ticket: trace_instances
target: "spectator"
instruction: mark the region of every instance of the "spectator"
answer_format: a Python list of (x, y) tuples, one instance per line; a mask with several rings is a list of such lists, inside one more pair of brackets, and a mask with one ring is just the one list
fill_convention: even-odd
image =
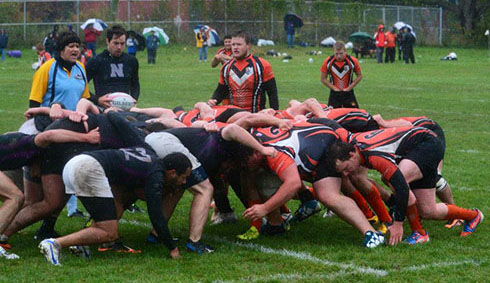
[(394, 63), (395, 59), (396, 49), (395, 50), (396, 44), (396, 35), (394, 32), (394, 30), (392, 26), (389, 31), (386, 34), (386, 46), (385, 63), (391, 62), (389, 63)]
[(7, 48), (8, 40), (8, 33), (6, 29), (1, 29), (0, 32), (0, 46), (1, 60), (4, 61), (5, 61), (5, 49)]
[[(346, 54), (344, 41), (337, 41), (333, 46), (334, 55), (329, 56), (323, 63), (321, 69), (321, 82), (330, 89), (330, 94), (328, 104), (334, 108), (359, 108), (353, 89), (360, 81), (362, 77), (361, 69), (358, 60)], [(353, 80), (353, 73), (357, 74), (355, 80)], [(328, 78), (330, 75), (330, 81)]]
[(379, 24), (378, 29), (374, 36), (375, 40), (376, 48), (376, 55), (377, 63), (383, 63), (383, 54), (384, 48), (386, 44), (386, 37), (384, 31), (384, 26)]
[(287, 36), (287, 47), (290, 48), (294, 48), (295, 34), (295, 27), (293, 22), (292, 21), (288, 21), (285, 25), (285, 28)]
[(195, 37), (196, 39), (196, 46), (199, 50), (199, 61), (202, 62), (207, 62), (207, 55), (208, 41), (208, 37), (205, 30), (205, 27), (201, 27), (201, 29), (197, 32)]
[(399, 30), (397, 35), (396, 37), (396, 41), (398, 52), (398, 60), (401, 61), (402, 59), (402, 40), (403, 30)]
[(87, 79), (89, 82), (94, 79), (95, 94), (90, 97), (91, 101), (100, 106), (106, 108), (110, 107), (110, 100), (107, 96), (111, 93), (116, 92), (122, 92), (130, 94), (136, 101), (140, 95), (139, 72), (139, 64), (137, 59), (133, 56), (131, 56), (124, 52), (126, 40), (126, 30), (119, 25), (115, 25), (107, 30), (106, 41), (107, 49), (102, 52), (89, 61), (86, 67), (87, 71)]
[(155, 31), (152, 30), (146, 40), (147, 54), (148, 65), (149, 64), (155, 64), (155, 61), (157, 53), (157, 49), (160, 43), (160, 39), (155, 35)]
[(226, 35), (224, 38), (224, 47), (218, 50), (216, 54), (211, 63), (211, 67), (214, 68), (220, 64), (220, 63), (223, 65), (229, 61), (233, 58), (233, 55), (231, 45), (231, 35)]
[(99, 34), (101, 33), (97, 30), (91, 25), (90, 25), (84, 30), (85, 36), (85, 43), (87, 47), (87, 48), (91, 50), (93, 55), (95, 56), (96, 54), (96, 44), (97, 36), (101, 35)]
[(402, 43), (403, 57), (405, 64), (408, 64), (409, 60), (414, 64), (415, 62), (413, 50), (413, 47), (415, 42), (415, 38), (411, 32), (411, 29), (407, 27), (403, 28), (404, 33), (402, 35)]
[(87, 44), (82, 43), (81, 46), (81, 51), (79, 59), (79, 60), (85, 67), (87, 64), (89, 60), (90, 62), (90, 58), (91, 60), (93, 56), (92, 50), (88, 49), (86, 45)]
[(45, 51), (44, 47), (42, 43), (38, 43), (36, 46), (36, 51), (38, 55), (38, 68), (39, 68), (46, 62), (51, 59), (51, 57), (49, 53)]
[(138, 44), (138, 42), (134, 36), (133, 34), (129, 34), (126, 42), (127, 50), (129, 55), (136, 56)]
[(50, 57), (55, 57), (56, 55), (56, 42), (58, 38), (59, 34), (58, 33), (58, 25), (54, 25), (53, 28), (53, 29), (45, 38), (43, 44), (45, 48), (45, 50), (52, 56)]
[(76, 105), (81, 98), (88, 98), (90, 95), (88, 89), (88, 84), (86, 78), (85, 68), (76, 61), (79, 54), (80, 39), (76, 33), (70, 32), (62, 32), (56, 43), (58, 54), (40, 67), (38, 71), (34, 74), (31, 92), (29, 97), (30, 103), (30, 107), (48, 106), (52, 106), (52, 111), (57, 113), (50, 114), (51, 117), (61, 117), (61, 109), (76, 110)]

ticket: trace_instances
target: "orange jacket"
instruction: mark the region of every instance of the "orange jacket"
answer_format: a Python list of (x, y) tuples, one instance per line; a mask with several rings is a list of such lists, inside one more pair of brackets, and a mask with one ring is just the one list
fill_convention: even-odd
[(384, 26), (380, 24), (378, 27), (377, 31), (374, 36), (375, 40), (376, 47), (385, 47), (386, 41), (386, 37), (382, 29), (384, 29)]
[(388, 48), (394, 48), (396, 45), (396, 34), (395, 34), (391, 32), (387, 32), (386, 35), (386, 43), (385, 47)]

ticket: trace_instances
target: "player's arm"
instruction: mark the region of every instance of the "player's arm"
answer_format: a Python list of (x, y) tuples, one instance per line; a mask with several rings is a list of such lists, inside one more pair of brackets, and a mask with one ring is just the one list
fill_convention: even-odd
[(214, 68), (218, 66), (221, 61), (221, 54), (217, 53), (219, 54), (217, 54), (214, 56), (212, 61), (211, 62), (211, 67)]
[(321, 72), (321, 82), (330, 89), (334, 91), (342, 91), (338, 88), (328, 80), (328, 73), (324, 72)]
[(379, 126), (383, 128), (402, 127), (409, 126), (413, 126), (411, 122), (402, 119), (388, 120), (384, 120), (380, 114), (377, 114), (372, 116)]
[(176, 249), (178, 250), (174, 243), (166, 220), (163, 214), (162, 205), (163, 186), (164, 174), (162, 170), (158, 170), (148, 176), (144, 190), (147, 203), (147, 207), (150, 220), (159, 238), (171, 252)]
[(252, 220), (256, 220), (261, 218), (278, 208), (285, 203), (294, 197), (302, 186), (302, 184), (296, 164), (293, 162), (277, 176), (281, 179), (282, 183), (281, 185), (273, 196), (263, 204), (254, 205), (246, 210), (243, 214), (244, 217)]
[(223, 99), (226, 98), (229, 92), (229, 87), (226, 85), (219, 83), (218, 84), (213, 94), (211, 99), (207, 102), (210, 106), (214, 106), (222, 102)]
[(279, 105), (277, 88), (275, 79), (273, 76), (273, 78), (269, 80), (263, 84), (263, 88), (267, 93), (269, 100), (270, 109), (271, 108), (277, 110), (279, 109)]
[(169, 109), (165, 108), (158, 107), (142, 108), (132, 107), (129, 112), (132, 112), (144, 114), (154, 117), (159, 118), (157, 117), (168, 118), (173, 118), (173, 119), (177, 118), (177, 117), (173, 111)]
[(254, 113), (239, 119), (233, 123), (247, 130), (253, 127), (262, 127), (275, 126), (283, 130), (290, 130), (293, 126), (292, 121), (278, 118), (273, 116), (261, 113)]
[(356, 77), (352, 83), (348, 87), (343, 90), (345, 91), (349, 91), (353, 89), (362, 79), (362, 73), (360, 69), (356, 71), (355, 70)]
[(95, 128), (88, 133), (80, 133), (68, 130), (60, 129), (48, 130), (44, 132), (37, 134), (34, 139), (34, 143), (39, 147), (43, 148), (47, 147), (52, 143), (82, 142), (94, 144), (100, 143), (100, 136), (99, 129)]
[(201, 119), (205, 121), (209, 121), (215, 119), (214, 111), (212, 109), (207, 103), (201, 102), (197, 102), (194, 106), (197, 110), (198, 108)]
[(131, 77), (131, 87), (130, 91), (131, 91), (130, 95), (137, 101), (139, 97), (140, 93), (139, 73), (139, 64), (137, 60), (134, 60), (135, 64), (134, 68), (133, 66), (133, 71)]
[(257, 151), (264, 155), (268, 156), (273, 157), (278, 153), (273, 147), (265, 147), (256, 140), (252, 135), (242, 128), (234, 124), (230, 124), (223, 128), (221, 134), (223, 138), (228, 141), (234, 141), (240, 143)]
[(87, 113), (100, 114), (100, 110), (99, 109), (93, 102), (88, 99), (82, 98), (82, 100), (81, 98), (77, 104), (76, 109), (77, 113), (78, 112), (86, 114)]

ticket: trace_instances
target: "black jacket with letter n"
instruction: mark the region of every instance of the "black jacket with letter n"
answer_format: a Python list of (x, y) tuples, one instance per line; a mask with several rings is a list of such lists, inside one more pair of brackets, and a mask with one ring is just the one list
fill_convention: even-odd
[(118, 57), (113, 57), (108, 50), (104, 50), (104, 51), (88, 62), (86, 68), (88, 81), (94, 79), (95, 95), (91, 95), (90, 100), (97, 104), (98, 98), (106, 94), (116, 92), (122, 92), (130, 94), (134, 99), (138, 100), (140, 92), (139, 76), (138, 72), (139, 66), (137, 59), (135, 57), (125, 53)]

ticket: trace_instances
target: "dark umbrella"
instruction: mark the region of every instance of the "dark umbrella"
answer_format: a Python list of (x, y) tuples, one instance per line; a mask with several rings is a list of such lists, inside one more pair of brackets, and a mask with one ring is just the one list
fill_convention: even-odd
[(301, 28), (304, 24), (302, 19), (298, 16), (294, 14), (287, 14), (286, 16), (285, 14), (284, 21), (286, 27), (287, 23), (292, 23), (294, 28)]
[(133, 36), (136, 40), (138, 44), (137, 45), (137, 50), (139, 51), (143, 51), (145, 48), (146, 44), (146, 40), (143, 35), (140, 34), (135, 31), (131, 30), (127, 32), (128, 37), (131, 36)]
[(373, 36), (365, 32), (355, 32), (349, 36), (349, 40), (352, 41), (364, 41), (368, 39), (374, 40)]

